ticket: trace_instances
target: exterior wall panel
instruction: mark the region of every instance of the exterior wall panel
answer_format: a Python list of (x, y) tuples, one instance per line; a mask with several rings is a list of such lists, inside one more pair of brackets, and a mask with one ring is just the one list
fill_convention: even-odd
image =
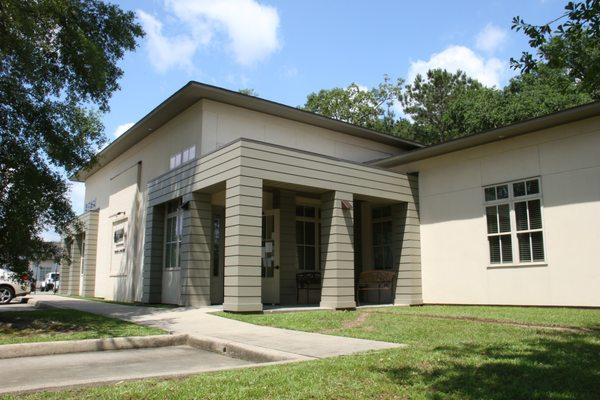
[[(424, 303), (600, 306), (600, 271), (598, 267), (597, 247), (600, 239), (600, 225), (595, 217), (600, 215), (600, 118), (596, 117), (429, 159), (396, 168), (399, 172), (419, 171), (423, 299)], [(490, 265), (484, 213), (483, 186), (537, 176), (541, 179), (543, 214), (543, 230), (546, 253), (545, 265), (496, 267)]]

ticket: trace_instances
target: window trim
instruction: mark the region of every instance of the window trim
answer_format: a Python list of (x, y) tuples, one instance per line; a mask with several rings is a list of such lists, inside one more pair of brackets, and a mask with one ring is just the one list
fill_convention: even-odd
[(302, 269), (298, 262), (298, 255), (296, 254), (296, 260), (297, 270), (300, 272), (318, 272), (322, 270), (321, 261), (321, 242), (320, 244), (321, 236), (321, 217), (320, 219), (321, 211), (320, 204), (303, 201), (296, 202), (295, 207), (310, 207), (315, 209), (315, 217), (298, 216), (295, 209), (295, 223), (300, 222), (313, 222), (315, 225), (315, 245), (313, 246), (304, 244), (298, 244), (298, 238), (295, 239), (296, 252), (299, 246), (306, 247), (315, 247), (315, 269), (306, 269), (302, 265)]
[[(163, 270), (176, 271), (181, 268), (181, 253), (183, 222), (183, 213), (181, 208), (180, 199), (176, 210), (171, 212), (167, 212), (169, 202), (165, 203), (165, 223), (163, 237)], [(176, 266), (172, 267), (167, 267), (167, 253), (166, 249), (168, 244), (176, 244)], [(175, 229), (176, 240), (172, 241), (168, 241), (167, 234), (169, 219), (174, 217), (176, 218)]]
[[(545, 230), (546, 224), (544, 216), (543, 189), (542, 180), (542, 176), (533, 176), (524, 178), (490, 184), (483, 186), (480, 193), (482, 201), (484, 225), (487, 253), (487, 269), (508, 268), (537, 267), (544, 267), (549, 265), (549, 255), (547, 249), (547, 238)], [(523, 201), (527, 202), (531, 200), (540, 200), (540, 216), (542, 227), (541, 229), (537, 229), (517, 230), (515, 204)], [(544, 260), (533, 261), (533, 252), (532, 255), (532, 261), (521, 261), (520, 256), (518, 238), (520, 233), (542, 232), (544, 257)], [(509, 219), (511, 227), (510, 232), (500, 232), (498, 227), (498, 233), (489, 233), (487, 225), (487, 207), (500, 205), (503, 204), (509, 204)], [(489, 251), (489, 237), (510, 234), (511, 238), (512, 262), (502, 263), (492, 263)], [(538, 193), (534, 194), (526, 194), (522, 196), (515, 197), (513, 184), (520, 182), (526, 182), (532, 180), (538, 180)], [(485, 191), (487, 188), (500, 186), (508, 185), (508, 198), (486, 201), (485, 196)], [(527, 211), (527, 219), (529, 222), (529, 207), (526, 207)]]
[[(394, 246), (394, 238), (393, 210), (391, 205), (372, 205), (371, 210), (371, 236), (372, 268), (373, 270), (390, 271), (395, 269), (395, 265), (394, 261), (395, 257)], [(383, 243), (377, 245), (374, 243), (375, 229), (375, 224), (382, 224), (386, 222), (391, 222), (391, 235), (392, 239), (389, 245), (392, 258), (392, 263), (390, 268), (384, 268), (378, 269), (375, 265), (375, 247), (382, 248), (388, 245)], [(378, 209), (383, 209), (385, 208), (390, 208), (390, 213), (388, 216), (378, 217), (377, 218), (373, 217), (373, 210)]]

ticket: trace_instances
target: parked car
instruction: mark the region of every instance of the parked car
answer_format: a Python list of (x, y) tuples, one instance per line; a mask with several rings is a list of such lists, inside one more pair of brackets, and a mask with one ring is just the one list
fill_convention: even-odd
[(58, 288), (60, 278), (60, 274), (56, 272), (46, 273), (45, 279), (41, 284), (40, 288), (42, 292), (46, 291), (50, 291), (54, 290)]
[(19, 279), (14, 272), (4, 269), (0, 269), (0, 304), (9, 304), (13, 298), (28, 295), (30, 292), (29, 276), (24, 276)]

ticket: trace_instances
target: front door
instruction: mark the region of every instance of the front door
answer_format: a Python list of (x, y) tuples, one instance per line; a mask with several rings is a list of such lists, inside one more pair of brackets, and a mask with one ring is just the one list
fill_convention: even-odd
[(279, 210), (267, 210), (263, 212), (262, 223), (262, 266), (261, 270), (262, 282), (262, 302), (268, 304), (279, 304), (279, 275), (280, 271), (279, 262)]

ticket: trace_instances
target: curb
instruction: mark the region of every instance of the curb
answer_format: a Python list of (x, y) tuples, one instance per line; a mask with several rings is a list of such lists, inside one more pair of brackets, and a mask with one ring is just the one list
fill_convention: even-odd
[(296, 361), (313, 360), (317, 358), (305, 356), (298, 354), (285, 352), (268, 348), (219, 339), (214, 337), (204, 336), (189, 336), (187, 340), (187, 344), (193, 347), (231, 357), (259, 363), (263, 363), (287, 361)]
[(0, 346), (0, 359), (6, 359), (23, 357), (53, 355), (62, 354), (101, 351), (165, 347), (186, 344), (188, 337), (187, 335), (157, 335), (153, 336), (121, 337), (102, 339), (92, 339), (68, 341), (42, 342), (13, 344), (9, 344)]

